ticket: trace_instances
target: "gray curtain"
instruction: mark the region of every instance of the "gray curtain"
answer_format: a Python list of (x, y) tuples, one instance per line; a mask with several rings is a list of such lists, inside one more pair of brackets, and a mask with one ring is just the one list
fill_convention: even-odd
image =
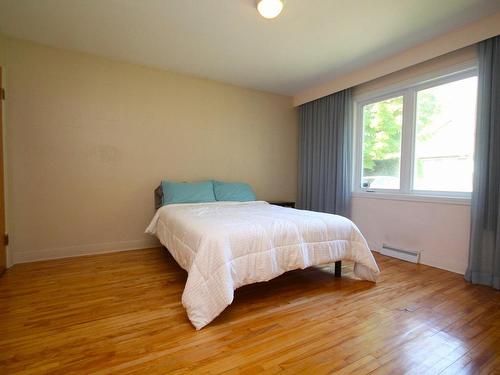
[(300, 106), (299, 159), (298, 208), (350, 216), (351, 177), (352, 169), (352, 90), (348, 89), (319, 99)]
[(473, 283), (488, 285), (500, 290), (500, 218), (499, 201), (500, 189), (500, 35), (482, 42), (478, 44), (479, 72), (476, 139), (474, 161), (474, 182), (471, 205), (471, 233), (469, 263), (465, 278)]

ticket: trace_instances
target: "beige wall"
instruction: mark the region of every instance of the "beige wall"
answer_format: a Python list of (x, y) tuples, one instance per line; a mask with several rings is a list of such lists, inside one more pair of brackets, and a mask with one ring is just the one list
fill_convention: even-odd
[(0, 63), (2, 66), (6, 64), (7, 54), (7, 39), (4, 35), (0, 33)]
[(16, 262), (149, 246), (154, 242), (143, 232), (153, 214), (153, 190), (162, 178), (177, 180), (219, 179), (249, 182), (254, 187), (259, 199), (296, 199), (298, 117), (291, 98), (245, 89), (210, 81), (52, 48), (8, 38), (7, 72), (9, 83), (7, 110), (8, 195), (11, 250)]

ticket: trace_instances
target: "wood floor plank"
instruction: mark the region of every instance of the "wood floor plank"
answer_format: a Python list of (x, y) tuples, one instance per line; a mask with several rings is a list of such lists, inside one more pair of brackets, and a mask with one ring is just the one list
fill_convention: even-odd
[(500, 365), (500, 293), (489, 288), (467, 284), (460, 275), (426, 266), (412, 264), (375, 254), (382, 272), (379, 284), (354, 279), (352, 264), (344, 263), (342, 279), (334, 278), (331, 265), (289, 272), (269, 282), (245, 286), (236, 291), (234, 303), (209, 325), (198, 332), (191, 325), (180, 302), (186, 276), (165, 249), (151, 249), (16, 265), (0, 279), (0, 374), (108, 374), (223, 373), (227, 374), (326, 373), (351, 374), (444, 374), (469, 373), (496, 374)]

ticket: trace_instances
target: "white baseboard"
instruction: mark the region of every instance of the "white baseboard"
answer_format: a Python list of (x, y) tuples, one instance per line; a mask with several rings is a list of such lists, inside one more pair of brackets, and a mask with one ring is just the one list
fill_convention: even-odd
[[(15, 264), (24, 263), (63, 258), (110, 253), (131, 250), (157, 247), (161, 246), (160, 242), (153, 238), (145, 240), (123, 241), (84, 245), (66, 247), (50, 249), (43, 249), (34, 251), (18, 252), (13, 253), (12, 250), (8, 252), (9, 267)], [(430, 266), (461, 274), (464, 275), (464, 266), (456, 264), (444, 264), (440, 261), (428, 260), (420, 263)], [(380, 253), (380, 249), (370, 243), (370, 248), (374, 251)]]
[(455, 262), (445, 261), (444, 263), (442, 260), (434, 259), (426, 259), (428, 260), (421, 261), (421, 263), (427, 265), (444, 270), (463, 275), (465, 274), (466, 265)]
[(157, 239), (148, 239), (146, 240), (122, 241), (94, 244), (82, 245), (49, 249), (44, 249), (29, 251), (16, 251), (10, 254), (12, 259), (12, 264), (32, 262), (47, 260), (100, 254), (156, 247), (162, 246)]
[[(423, 260), (421, 258), (419, 263), (436, 268), (463, 275), (465, 274), (466, 265), (460, 264), (456, 262), (448, 262), (447, 261), (445, 265), (441, 260), (430, 259)], [(370, 245), (371, 250), (378, 253), (381, 253), (380, 249)]]
[(13, 266), (14, 263), (12, 258), (11, 251), (7, 245), (6, 250), (6, 267), (7, 269)]

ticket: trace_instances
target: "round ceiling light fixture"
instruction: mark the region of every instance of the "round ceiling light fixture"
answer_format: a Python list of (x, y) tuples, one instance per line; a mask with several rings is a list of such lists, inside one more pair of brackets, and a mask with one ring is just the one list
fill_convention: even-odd
[(272, 19), (278, 16), (281, 12), (283, 8), (283, 1), (281, 0), (257, 0), (257, 7), (258, 11), (261, 15), (263, 17), (267, 19)]

